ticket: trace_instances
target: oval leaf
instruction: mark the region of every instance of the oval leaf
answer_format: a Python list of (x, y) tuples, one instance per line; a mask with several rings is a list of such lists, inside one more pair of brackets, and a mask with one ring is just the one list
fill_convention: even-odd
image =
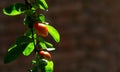
[(53, 61), (48, 61), (46, 66), (45, 67), (45, 72), (53, 72), (53, 65), (54, 67)]
[(50, 25), (46, 25), (48, 29), (48, 31), (52, 37), (53, 37), (56, 42), (60, 42), (60, 35), (58, 31), (52, 26)]
[(39, 42), (39, 44), (42, 49), (46, 49), (47, 47), (45, 43), (45, 40), (43, 38), (39, 37), (40, 44)]
[(24, 51), (23, 52), (24, 57), (25, 56), (29, 56), (33, 51), (34, 50), (34, 46), (33, 42), (30, 42), (26, 47)]
[(53, 44), (50, 43), (45, 41), (45, 43), (48, 49), (49, 48), (53, 48)]
[(14, 4), (9, 6), (3, 9), (3, 13), (6, 15), (12, 16), (19, 15), (25, 12), (26, 8), (24, 4), (20, 3), (16, 3)]
[(9, 63), (13, 61), (23, 52), (27, 45), (27, 43), (22, 45), (12, 46), (15, 48), (13, 48), (7, 52), (4, 58), (4, 62), (5, 64)]
[(8, 52), (14, 48), (18, 46), (15, 44), (13, 46), (8, 49)]
[(40, 9), (45, 10), (49, 9), (48, 8), (48, 6), (45, 0), (37, 0), (37, 1), (40, 5), (39, 4), (40, 8)]
[(45, 17), (42, 13), (41, 15), (40, 13), (39, 18), (42, 23), (45, 22)]

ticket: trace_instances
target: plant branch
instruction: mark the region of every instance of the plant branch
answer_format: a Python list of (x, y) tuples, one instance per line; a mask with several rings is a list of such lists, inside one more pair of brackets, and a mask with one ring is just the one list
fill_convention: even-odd
[[(31, 17), (31, 16), (28, 15), (31, 22), (31, 25), (29, 25), (29, 28), (30, 28), (32, 35), (32, 40), (34, 45), (34, 51), (36, 53), (38, 50), (37, 50), (36, 44), (35, 44), (34, 31), (33, 31), (33, 23), (34, 23)], [(31, 3), (30, 0), (28, 1), (28, 0), (24, 0), (25, 4), (28, 10), (31, 8)], [(31, 26), (32, 25), (32, 26)]]
[(33, 28), (31, 28), (32, 38), (34, 46), (34, 49), (35, 53), (38, 51), (36, 45), (35, 44), (34, 35)]
[(30, 10), (31, 6), (30, 2), (27, 1), (29, 0), (24, 0), (25, 2), (25, 4), (28, 10), (29, 8)]

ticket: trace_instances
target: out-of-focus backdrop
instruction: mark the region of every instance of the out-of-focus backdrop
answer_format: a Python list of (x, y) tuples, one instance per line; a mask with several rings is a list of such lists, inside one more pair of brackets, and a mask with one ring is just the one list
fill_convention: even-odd
[[(58, 29), (61, 35), (61, 41), (59, 44), (55, 44), (56, 49), (57, 50), (52, 53), (54, 62), (55, 63), (54, 72), (120, 72), (120, 0), (45, 0), (48, 2), (49, 8), (48, 12), (45, 12), (46, 17), (48, 22), (54, 26)], [(3, 58), (9, 46), (14, 43), (15, 39), (19, 36), (23, 35), (27, 28), (23, 25), (23, 15), (21, 16), (10, 17), (2, 14), (2, 8), (15, 2), (22, 2), (25, 0), (1, 0), (0, 3), (0, 54), (0, 72), (27, 72), (27, 70), (30, 66), (31, 65), (30, 61), (35, 57), (32, 55), (28, 56), (30, 57), (25, 57), (21, 55), (18, 59), (13, 62), (9, 64), (3, 64)]]

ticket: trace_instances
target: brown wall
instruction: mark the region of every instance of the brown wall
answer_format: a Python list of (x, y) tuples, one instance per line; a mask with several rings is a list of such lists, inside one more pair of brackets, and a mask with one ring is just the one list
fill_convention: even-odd
[[(49, 22), (58, 29), (61, 35), (61, 41), (59, 44), (55, 44), (56, 49), (57, 50), (52, 53), (55, 66), (54, 72), (120, 72), (120, 48), (119, 50), (120, 44), (120, 31), (119, 33), (120, 27), (119, 29), (120, 23), (120, 0), (47, 0), (47, 1), (49, 5), (49, 11), (45, 13)], [(13, 43), (16, 37), (20, 36), (24, 33), (26, 29), (27, 28), (23, 26), (23, 16), (19, 16), (11, 17), (3, 15), (1, 11), (0, 14), (0, 50), (0, 72), (27, 72), (27, 69), (30, 65), (30, 60), (35, 57), (32, 55), (29, 57), (20, 56), (17, 60), (7, 65), (3, 64), (3, 58), (6, 52), (8, 47)], [(0, 9), (11, 3), (13, 3), (22, 0), (1, 0), (0, 3)]]

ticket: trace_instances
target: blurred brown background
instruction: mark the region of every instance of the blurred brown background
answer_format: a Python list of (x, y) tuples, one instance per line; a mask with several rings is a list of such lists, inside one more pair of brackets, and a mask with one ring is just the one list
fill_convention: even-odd
[[(59, 44), (55, 44), (56, 49), (57, 50), (52, 53), (54, 62), (55, 64), (54, 72), (120, 72), (120, 31), (119, 25), (120, 21), (120, 0), (46, 0), (48, 3), (49, 7), (49, 11), (45, 13), (47, 17), (47, 21), (49, 22), (58, 29), (61, 35), (61, 41)], [(8, 48), (15, 41), (16, 37), (23, 35), (23, 34), (27, 28), (23, 26), (23, 17), (25, 16), (19, 16), (11, 17), (3, 15), (1, 11), (0, 14), (0, 72), (27, 72), (27, 69), (31, 66), (30, 61), (35, 57), (32, 55), (28, 57), (21, 56), (15, 61), (7, 65), (3, 64), (3, 58)], [(1, 0), (0, 3), (0, 10), (4, 7), (15, 2), (21, 2), (24, 0)]]

